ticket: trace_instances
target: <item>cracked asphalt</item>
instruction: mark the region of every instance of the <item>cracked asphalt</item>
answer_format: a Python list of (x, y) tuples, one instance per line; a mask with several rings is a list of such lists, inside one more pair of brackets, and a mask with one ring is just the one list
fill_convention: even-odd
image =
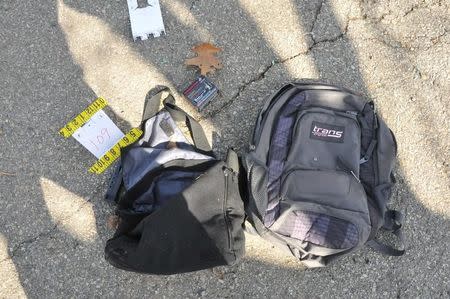
[[(140, 42), (132, 42), (126, 1), (110, 1), (48, 0), (38, 4), (32, 1), (0, 0), (0, 39), (0, 297), (58, 298), (63, 297), (139, 297), (162, 298), (225, 297), (290, 298), (333, 297), (446, 298), (450, 297), (450, 166), (450, 114), (450, 5), (448, 1), (392, 0), (315, 0), (311, 1), (193, 0), (160, 0), (167, 36)], [(177, 103), (201, 121), (216, 152), (221, 156), (231, 145), (241, 153), (246, 150), (253, 123), (265, 97), (288, 81), (318, 80), (341, 85), (361, 93), (374, 101), (378, 111), (395, 133), (399, 146), (396, 170), (397, 184), (393, 193), (393, 205), (406, 213), (407, 253), (402, 257), (386, 257), (366, 248), (341, 259), (327, 268), (307, 270), (294, 259), (256, 237), (247, 235), (245, 259), (237, 265), (181, 275), (165, 276), (142, 275), (116, 270), (103, 259), (104, 244), (112, 234), (106, 223), (115, 208), (102, 200), (110, 172), (97, 176), (86, 173), (95, 158), (72, 139), (64, 139), (56, 132), (98, 95), (105, 97), (111, 105), (107, 112), (124, 131), (139, 124), (145, 94), (155, 85), (167, 85), (177, 92)], [(223, 69), (210, 76), (222, 94), (201, 113), (196, 113), (179, 93), (196, 75), (195, 69), (186, 68), (182, 62), (193, 55), (190, 49), (199, 42), (210, 42), (222, 48)]]

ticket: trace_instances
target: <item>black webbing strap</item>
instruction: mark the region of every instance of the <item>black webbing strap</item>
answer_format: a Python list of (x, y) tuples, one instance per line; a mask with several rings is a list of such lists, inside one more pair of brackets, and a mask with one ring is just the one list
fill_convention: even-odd
[(395, 235), (398, 239), (400, 243), (402, 248), (400, 249), (393, 248), (392, 246), (382, 243), (379, 241), (374, 239), (367, 242), (366, 244), (373, 249), (385, 254), (392, 256), (402, 256), (405, 252), (405, 239), (402, 230), (403, 215), (398, 211), (392, 210), (388, 210), (385, 214), (385, 222), (382, 228), (385, 230), (390, 232)]
[(366, 151), (363, 157), (361, 158), (359, 163), (362, 164), (368, 161), (372, 155), (373, 151), (374, 150), (377, 143), (377, 139), (372, 139), (367, 150)]
[(405, 253), (405, 249), (401, 249), (401, 250), (393, 248), (392, 246), (385, 244), (375, 240), (371, 240), (366, 243), (370, 248), (371, 248), (377, 251), (390, 256), (401, 256)]
[(170, 94), (169, 97), (164, 100), (164, 105), (165, 109), (169, 112), (172, 118), (176, 121), (185, 122), (190, 132), (195, 147), (201, 151), (210, 155), (212, 155), (212, 150), (207, 139), (202, 127), (197, 121), (179, 107), (169, 102), (174, 99)]
[(400, 229), (402, 227), (403, 219), (404, 218), (402, 213), (398, 211), (394, 210), (389, 210), (385, 212), (384, 220), (385, 220), (383, 227), (385, 229), (389, 231), (396, 231)]
[(119, 193), (120, 188), (122, 184), (123, 177), (120, 159), (119, 162), (116, 164), (110, 179), (109, 183), (108, 188), (104, 197), (107, 201), (111, 202), (115, 202), (117, 198), (117, 194)]
[[(183, 110), (174, 104), (175, 101), (168, 87), (162, 86), (157, 86), (148, 93), (145, 102), (143, 116), (143, 122), (144, 122), (158, 113), (161, 101), (163, 101), (164, 108), (168, 111), (173, 119), (177, 122), (185, 122), (189, 130), (195, 147), (205, 154), (212, 155), (212, 150), (210, 145), (202, 128), (198, 122)], [(163, 98), (164, 91), (170, 94), (165, 98)]]
[[(377, 116), (374, 110), (374, 105), (372, 101), (365, 104), (362, 116), (363, 118), (365, 114), (371, 113), (373, 116), (372, 125), (370, 130), (371, 138), (369, 145), (368, 144), (367, 149), (364, 154), (361, 158), (359, 162), (361, 164), (365, 163), (370, 160), (371, 157), (376, 147), (377, 143), (377, 137), (378, 121)], [(362, 134), (367, 138), (367, 132), (366, 134), (364, 130), (362, 130)], [(366, 123), (365, 121), (364, 124)]]

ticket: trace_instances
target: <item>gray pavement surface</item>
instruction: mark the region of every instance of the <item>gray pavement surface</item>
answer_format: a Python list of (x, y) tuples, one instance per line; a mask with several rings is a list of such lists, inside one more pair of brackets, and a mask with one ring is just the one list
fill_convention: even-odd
[[(121, 297), (177, 298), (208, 297), (279, 297), (450, 298), (450, 180), (449, 176), (450, 136), (450, 3), (446, 1), (392, 0), (320, 0), (306, 1), (282, 0), (275, 1), (161, 0), (167, 36), (143, 42), (132, 42), (126, 1), (92, 1), (58, 0), (34, 1), (0, 0), (0, 298)], [(117, 270), (106, 263), (103, 257), (103, 246), (112, 233), (105, 223), (115, 208), (102, 200), (109, 173), (98, 176), (86, 173), (95, 159), (73, 139), (63, 139), (56, 132), (98, 95), (110, 101), (109, 113), (124, 131), (139, 123), (145, 94), (157, 84), (168, 85), (179, 92), (197, 73), (182, 64), (191, 55), (190, 48), (200, 42), (210, 42), (224, 49), (220, 56), (225, 67), (210, 77), (221, 90), (221, 96), (202, 113), (195, 113), (181, 96), (176, 101), (201, 121), (216, 151), (221, 155), (230, 145), (244, 152), (255, 117), (266, 96), (287, 81), (310, 79), (328, 81), (359, 91), (375, 101), (378, 110), (395, 133), (399, 144), (399, 157), (396, 172), (398, 183), (393, 194), (393, 205), (403, 208), (407, 215), (405, 231), (409, 246), (406, 255), (400, 258), (386, 257), (365, 248), (323, 269), (306, 270), (295, 260), (255, 236), (247, 236), (247, 257), (236, 266), (171, 276), (140, 275)]]

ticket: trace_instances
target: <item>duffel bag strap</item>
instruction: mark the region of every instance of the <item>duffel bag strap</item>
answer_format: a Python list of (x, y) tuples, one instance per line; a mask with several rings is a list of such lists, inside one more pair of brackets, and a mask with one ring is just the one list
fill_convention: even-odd
[[(212, 150), (209, 144), (202, 128), (198, 122), (185, 112), (174, 104), (174, 99), (169, 88), (165, 86), (157, 86), (148, 92), (145, 100), (142, 119), (142, 123), (154, 116), (160, 111), (160, 104), (163, 102), (164, 107), (175, 121), (184, 121), (188, 127), (195, 146), (200, 152), (213, 156)], [(113, 202), (117, 201), (117, 196), (122, 185), (123, 179), (121, 168), (121, 162), (119, 161), (116, 166), (109, 183), (109, 186), (105, 195), (105, 199), (108, 201)], [(170, 94), (165, 98), (163, 98), (164, 92), (168, 92)]]
[(107, 191), (105, 195), (105, 199), (110, 202), (116, 202), (117, 198), (117, 196), (122, 185), (123, 179), (123, 177), (121, 163), (119, 160), (115, 166), (114, 170), (111, 176)]
[[(150, 91), (147, 95), (144, 106), (143, 121), (144, 122), (158, 113), (161, 100), (166, 111), (168, 111), (173, 119), (178, 122), (185, 122), (188, 128), (195, 147), (205, 154), (212, 155), (212, 149), (200, 124), (182, 109), (175, 105), (175, 100), (169, 88), (165, 86), (157, 86)], [(164, 92), (170, 93), (167, 97), (163, 98)]]
[(160, 109), (160, 105), (162, 102), (164, 98), (163, 97), (165, 91), (171, 94), (169, 88), (165, 86), (158, 85), (150, 90), (147, 94), (145, 99), (142, 120), (143, 123), (158, 113)]

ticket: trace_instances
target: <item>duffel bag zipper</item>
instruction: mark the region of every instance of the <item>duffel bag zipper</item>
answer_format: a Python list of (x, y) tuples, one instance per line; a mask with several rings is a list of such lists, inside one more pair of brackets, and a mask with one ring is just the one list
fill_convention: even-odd
[(232, 170), (231, 172), (229, 168), (224, 167), (224, 198), (222, 210), (223, 210), (223, 215), (226, 227), (228, 244), (228, 248), (231, 252), (232, 249), (231, 240), (230, 223), (228, 215), (227, 205), (228, 197), (228, 178), (231, 173), (232, 175)]

